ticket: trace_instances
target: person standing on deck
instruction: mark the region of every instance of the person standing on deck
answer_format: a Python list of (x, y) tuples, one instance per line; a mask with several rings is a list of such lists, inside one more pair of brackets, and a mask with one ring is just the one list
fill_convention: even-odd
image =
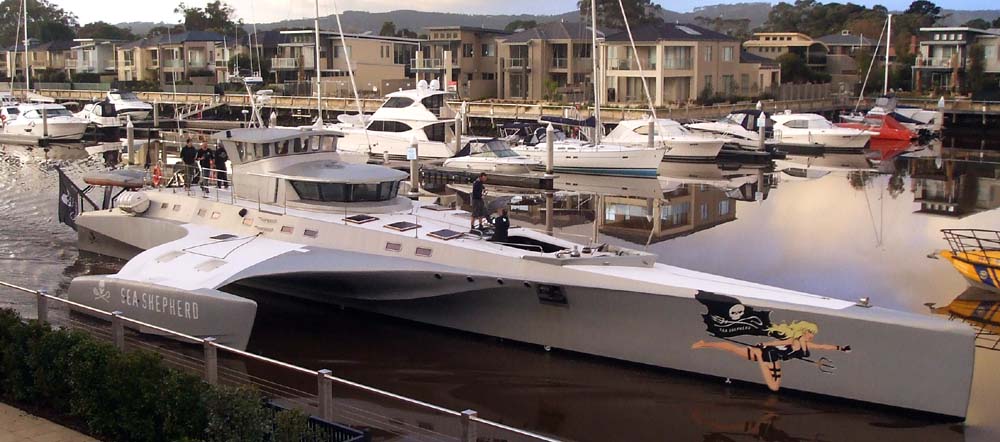
[(508, 241), (508, 234), (510, 223), (508, 211), (505, 207), (497, 211), (497, 216), (493, 217), (491, 221), (494, 227), (494, 232), (490, 240), (490, 241), (504, 243)]
[(224, 147), (224, 146), (219, 145), (215, 153), (216, 185), (219, 188), (229, 188), (227, 169), (227, 165), (226, 164), (229, 159), (228, 154)]
[(189, 137), (180, 152), (180, 157), (184, 166), (183, 169), (185, 189), (189, 189), (192, 182), (195, 176), (196, 167), (195, 166), (198, 152), (194, 147), (190, 138)]
[(213, 151), (209, 150), (207, 142), (202, 142), (199, 151), (198, 149), (197, 159), (201, 168), (201, 175), (199, 178), (199, 183), (203, 191), (208, 192), (207, 182), (211, 175), (211, 171), (214, 167), (214, 156)]
[(485, 186), (487, 179), (486, 173), (484, 171), (473, 184), (471, 200), (472, 206), (472, 216), (470, 222), (470, 230), (476, 230), (476, 225), (478, 221), (478, 229), (482, 231), (482, 219), (488, 216), (484, 200), (484, 196), (487, 192)]

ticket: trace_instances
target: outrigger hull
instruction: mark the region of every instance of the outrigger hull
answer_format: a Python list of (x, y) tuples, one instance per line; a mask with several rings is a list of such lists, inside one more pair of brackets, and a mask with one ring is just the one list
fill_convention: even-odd
[[(118, 275), (73, 281), (69, 298), (101, 309), (107, 308), (92, 290), (101, 281), (120, 297), (123, 289), (173, 298), (175, 303), (191, 302), (210, 292), (234, 285), (255, 286), (279, 294), (350, 307), (437, 326), (704, 375), (768, 385), (773, 391), (794, 390), (961, 418), (966, 415), (974, 361), (974, 336), (969, 326), (935, 317), (870, 307), (648, 262), (644, 255), (616, 265), (591, 264), (539, 255), (499, 261), (488, 270), (461, 264), (482, 257), (507, 258), (490, 251), (472, 252), (454, 249), (437, 261), (413, 254), (416, 246), (435, 247), (417, 234), (409, 237), (335, 223), (318, 223), (307, 215), (266, 213), (244, 207), (167, 193), (148, 192), (152, 205), (146, 216), (129, 216), (118, 209), (81, 214), (76, 224), (99, 234), (80, 238), (89, 250), (100, 252), (105, 241), (128, 244), (140, 251)], [(199, 306), (199, 322), (231, 314), (227, 323), (242, 326), (253, 319), (239, 300), (227, 295)], [(809, 355), (779, 357), (777, 326), (810, 327), (814, 336)], [(140, 294), (138, 306), (127, 302), (118, 307), (128, 316), (145, 312), (144, 321), (173, 328), (189, 325), (189, 319), (143, 309)], [(221, 333), (216, 322), (183, 329), (199, 333)], [(402, 253), (388, 249), (388, 242), (399, 241)], [(304, 229), (316, 229), (312, 237), (301, 236)], [(765, 350), (773, 361), (762, 361)], [(177, 228), (187, 233), (178, 239)], [(176, 226), (163, 230), (163, 222)], [(123, 233), (143, 231), (150, 235)]]

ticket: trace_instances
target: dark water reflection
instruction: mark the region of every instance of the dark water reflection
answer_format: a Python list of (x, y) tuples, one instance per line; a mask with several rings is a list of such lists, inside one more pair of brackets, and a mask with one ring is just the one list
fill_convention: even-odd
[[(945, 263), (925, 256), (944, 246), (939, 229), (968, 227), (1000, 229), (1000, 156), (995, 152), (937, 147), (904, 154), (905, 146), (892, 146), (859, 155), (795, 156), (775, 164), (664, 164), (659, 180), (561, 175), (548, 212), (545, 192), (490, 187), (490, 197), (509, 201), (515, 224), (540, 229), (550, 227), (560, 236), (592, 238), (597, 229), (600, 241), (648, 249), (664, 263), (846, 299), (869, 297), (876, 305), (925, 312), (924, 302), (946, 303), (965, 289), (965, 282)], [(962, 440), (961, 425), (856, 404), (785, 393), (776, 396), (761, 388), (596, 358), (449, 331), (386, 318), (244, 292), (261, 303), (249, 350), (313, 368), (329, 368), (340, 376), (456, 409), (472, 408), (504, 423), (575, 440), (702, 440), (706, 441), (899, 440)], [(25, 162), (0, 155), (0, 209), (5, 221), (0, 231), (0, 279), (59, 292), (76, 275), (113, 272), (121, 263), (92, 256), (77, 256), (73, 233), (55, 223), (55, 173), (50, 163)], [(445, 200), (464, 204), (470, 185), (458, 183), (424, 183)], [(0, 305), (31, 312), (30, 299), (1, 291)], [(95, 160), (62, 164), (74, 177), (100, 166)]]

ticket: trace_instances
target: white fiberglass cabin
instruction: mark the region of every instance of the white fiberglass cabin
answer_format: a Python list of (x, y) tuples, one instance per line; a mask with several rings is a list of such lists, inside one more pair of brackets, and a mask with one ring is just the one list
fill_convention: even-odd
[(152, 112), (152, 105), (139, 99), (137, 95), (132, 92), (113, 89), (107, 93), (107, 101), (114, 106), (116, 115), (123, 119), (129, 117), (133, 120), (143, 120), (148, 118)]
[(438, 159), (453, 157), (462, 149), (455, 144), (455, 113), (448, 105), (446, 101), (454, 97), (453, 93), (440, 90), (436, 79), (429, 84), (421, 79), (416, 89), (398, 91), (388, 94), (385, 102), (373, 115), (362, 118), (355, 118), (353, 123), (340, 123), (331, 125), (331, 128), (342, 131), (345, 135), (339, 144), (340, 151), (363, 152), (377, 158), (405, 159), (408, 149), (415, 139), (418, 145), (418, 157)]
[(75, 117), (72, 113), (63, 106), (58, 104), (22, 104), (17, 107), (17, 118), (11, 118), (12, 113), (8, 110), (4, 113), (8, 116), (2, 122), (3, 133), (14, 135), (26, 135), (41, 138), (47, 135), (47, 138), (71, 141), (81, 139), (85, 133), (89, 124), (87, 120)]
[(534, 169), (542, 166), (542, 162), (514, 152), (507, 142), (495, 138), (471, 139), (456, 156), (445, 160), (443, 166), (448, 167), (489, 172), (506, 173), (527, 173)]
[[(654, 133), (653, 142), (655, 147), (667, 147), (665, 157), (670, 159), (685, 160), (714, 160), (717, 156), (728, 139), (693, 133), (677, 122), (670, 119), (657, 119), (654, 123)], [(622, 121), (602, 139), (608, 143), (629, 146), (649, 146), (649, 126), (650, 120), (635, 119)]]
[[(758, 110), (735, 111), (716, 121), (708, 121), (686, 124), (687, 128), (695, 131), (728, 138), (742, 149), (756, 150), (760, 148), (759, 124), (765, 124), (765, 140), (772, 132), (772, 123), (765, 112)], [(765, 141), (770, 144), (771, 139)]]
[(867, 147), (873, 132), (850, 128), (838, 127), (821, 115), (809, 113), (791, 113), (786, 111), (786, 113), (774, 115), (770, 118), (774, 121), (773, 132), (775, 141), (781, 145), (789, 146), (820, 147), (826, 149), (863, 149)]

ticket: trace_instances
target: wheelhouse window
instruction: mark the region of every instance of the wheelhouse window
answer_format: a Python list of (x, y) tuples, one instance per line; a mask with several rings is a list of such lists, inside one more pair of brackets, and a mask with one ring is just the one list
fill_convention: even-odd
[(311, 201), (352, 203), (353, 202), (374, 202), (391, 200), (397, 196), (399, 185), (399, 181), (390, 181), (378, 183), (353, 184), (341, 183), (322, 183), (302, 181), (290, 181), (300, 199)]
[(791, 120), (784, 123), (785, 126), (790, 128), (805, 129), (809, 127), (809, 124), (807, 120)]
[(424, 127), (423, 129), (429, 141), (444, 142), (445, 140), (445, 131), (446, 123), (435, 123)]
[(388, 108), (405, 108), (410, 106), (415, 102), (411, 98), (403, 97), (390, 97), (381, 107)]
[(440, 94), (429, 96), (421, 100), (421, 104), (422, 104), (432, 113), (436, 116), (440, 116), (440, 109), (445, 105), (444, 95)]
[(413, 129), (405, 123), (395, 121), (379, 120), (374, 120), (368, 125), (368, 130), (382, 132), (395, 132), (393, 133), (406, 132)]

